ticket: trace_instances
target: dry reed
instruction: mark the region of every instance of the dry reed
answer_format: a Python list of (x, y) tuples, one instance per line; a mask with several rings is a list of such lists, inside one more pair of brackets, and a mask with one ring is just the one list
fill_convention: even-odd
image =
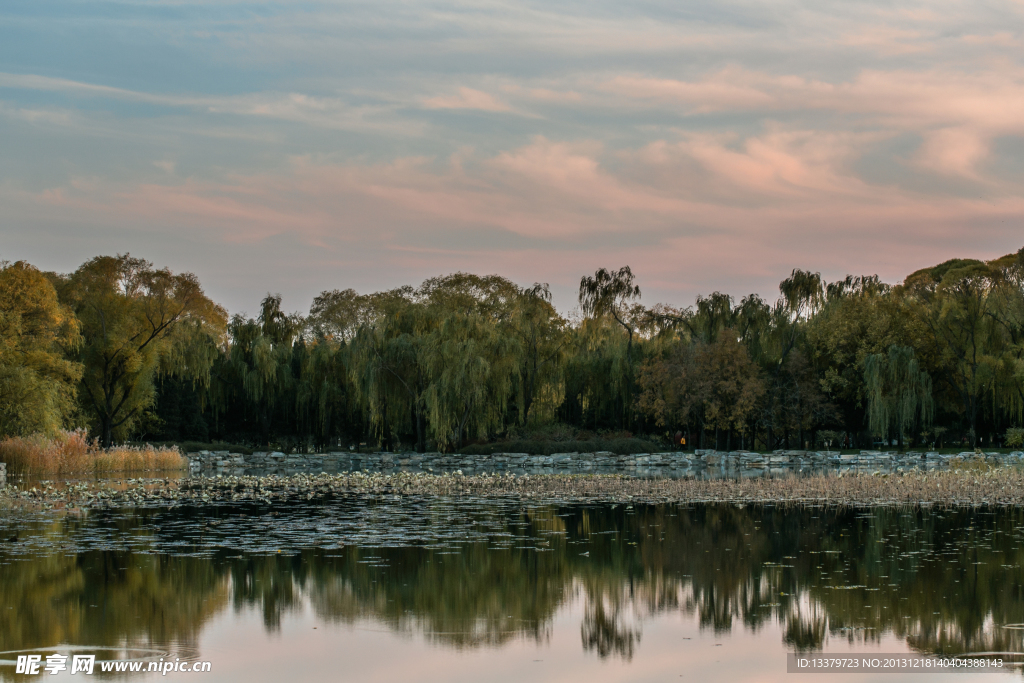
[(52, 437), (37, 435), (25, 437), (9, 437), (0, 441), (0, 462), (7, 462), (8, 473), (28, 475), (59, 475), (116, 472), (167, 471), (187, 468), (187, 460), (174, 448), (133, 447), (117, 446), (106, 449), (100, 448), (96, 440), (90, 441), (83, 430), (59, 432)]

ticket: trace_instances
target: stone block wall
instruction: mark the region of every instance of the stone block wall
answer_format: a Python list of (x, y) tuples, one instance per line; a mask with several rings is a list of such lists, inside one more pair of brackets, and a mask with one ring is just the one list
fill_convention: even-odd
[[(220, 474), (369, 471), (380, 472), (406, 471), (443, 473), (460, 470), (466, 474), (489, 472), (510, 472), (518, 474), (565, 473), (620, 473), (641, 476), (683, 476), (700, 473), (727, 473), (747, 470), (751, 473), (827, 468), (885, 470), (914, 467), (933, 468), (946, 466), (954, 456), (928, 452), (895, 453), (872, 451), (841, 455), (837, 452), (790, 450), (781, 450), (768, 454), (739, 451), (698, 450), (624, 455), (604, 452), (533, 455), (522, 453), (498, 453), (491, 455), (470, 455), (431, 453), (366, 453), (337, 452), (317, 454), (286, 454), (279, 452), (260, 452), (246, 455), (207, 451), (187, 454), (194, 474)], [(985, 454), (985, 458), (995, 462), (1022, 462), (1024, 453), (1009, 454)], [(966, 459), (976, 457), (974, 452), (958, 454)]]

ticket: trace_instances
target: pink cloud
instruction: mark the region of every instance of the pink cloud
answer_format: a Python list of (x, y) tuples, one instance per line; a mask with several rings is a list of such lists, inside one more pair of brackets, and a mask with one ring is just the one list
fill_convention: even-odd
[(618, 76), (604, 83), (599, 87), (604, 91), (636, 100), (651, 100), (674, 101), (686, 104), (691, 112), (698, 113), (739, 109), (744, 110), (767, 108), (774, 108), (775, 98), (762, 90), (747, 84), (731, 82), (727, 73), (718, 77), (696, 82), (687, 82), (669, 79), (634, 76)]
[(457, 95), (437, 96), (423, 100), (423, 105), (429, 109), (469, 109), (493, 112), (510, 112), (511, 108), (492, 95), (486, 92), (466, 87), (459, 87)]
[[(68, 187), (17, 196), (49, 211), (114, 225), (165, 224), (212, 242), (253, 245), (277, 235), (316, 248), (320, 258), (342, 253), (347, 269), (384, 288), (453, 269), (503, 273), (522, 281), (551, 281), (571, 288), (573, 280), (599, 266), (633, 265), (659, 292), (759, 291), (769, 297), (779, 279), (795, 266), (826, 270), (826, 275), (879, 272), (890, 279), (964, 252), (964, 226), (971, 226), (971, 248), (989, 257), (1021, 246), (1017, 227), (1024, 221), (1024, 196), (1000, 192), (987, 199), (929, 195), (865, 182), (854, 171), (854, 162), (882, 134), (793, 131), (774, 127), (756, 136), (693, 135), (653, 142), (635, 150), (609, 151), (597, 141), (555, 141), (539, 137), (525, 145), (484, 157), (464, 150), (445, 163), (416, 156), (379, 164), (335, 163), (307, 156), (293, 158), (286, 172), (239, 176), (219, 182), (191, 179), (174, 183), (114, 183), (86, 177)], [(929, 139), (920, 161), (958, 174), (976, 162), (979, 152), (970, 135), (955, 129)], [(462, 244), (456, 239), (424, 240), (442, 225), (449, 235), (483, 233), (484, 237)], [(516, 246), (494, 247), (492, 234), (517, 234)], [(336, 286), (326, 279), (319, 287)]]
[(946, 174), (971, 178), (978, 178), (977, 165), (989, 152), (989, 141), (975, 130), (954, 127), (935, 130), (926, 134), (924, 143), (918, 155), (917, 162), (922, 168)]

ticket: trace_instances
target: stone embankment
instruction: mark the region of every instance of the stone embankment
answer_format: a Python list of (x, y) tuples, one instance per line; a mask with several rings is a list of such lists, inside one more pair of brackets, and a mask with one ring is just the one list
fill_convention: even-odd
[[(969, 452), (953, 455), (925, 452), (898, 453), (863, 450), (858, 454), (819, 451), (781, 450), (768, 454), (740, 451), (697, 450), (693, 452), (671, 452), (622, 455), (606, 452), (531, 455), (523, 453), (498, 453), (491, 455), (472, 455), (429, 453), (364, 453), (338, 452), (318, 454), (286, 454), (279, 452), (259, 452), (248, 455), (206, 451), (187, 454), (192, 473), (235, 475), (268, 473), (287, 474), (306, 472), (450, 472), (461, 471), (466, 474), (493, 472), (524, 474), (616, 473), (638, 476), (684, 477), (696, 474), (741, 474), (780, 473), (804, 469), (827, 470), (897, 471), (910, 468), (931, 469), (947, 467), (951, 461), (977, 458), (977, 453)], [(991, 464), (1020, 463), (1024, 458), (1024, 451), (1007, 454), (991, 453), (982, 455)]]

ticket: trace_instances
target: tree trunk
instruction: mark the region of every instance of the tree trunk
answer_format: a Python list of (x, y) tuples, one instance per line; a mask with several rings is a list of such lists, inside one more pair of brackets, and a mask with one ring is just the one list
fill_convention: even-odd
[(418, 452), (425, 452), (425, 417), (421, 408), (417, 413), (417, 419), (416, 423), (417, 427), (417, 441), (418, 439), (417, 448)]
[(386, 400), (383, 404), (382, 437), (382, 444), (385, 451), (390, 451), (390, 427), (388, 419), (387, 403)]
[(470, 412), (471, 404), (467, 403), (462, 417), (459, 424), (457, 439), (457, 445), (456, 450), (460, 450), (462, 448), (463, 434)]

